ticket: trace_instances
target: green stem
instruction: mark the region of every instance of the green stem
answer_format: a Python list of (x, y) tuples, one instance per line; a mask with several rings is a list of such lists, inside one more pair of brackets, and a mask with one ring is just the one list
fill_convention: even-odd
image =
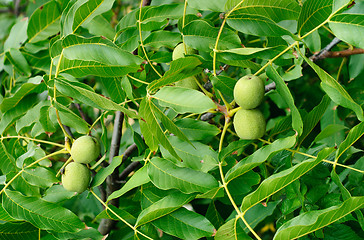
[(4, 137), (1, 137), (0, 140), (9, 139), (17, 138), (18, 139), (24, 139), (26, 140), (38, 142), (47, 144), (60, 147), (63, 148), (65, 148), (65, 145), (60, 144), (48, 141), (36, 139), (35, 138), (31, 138), (22, 136), (8, 136)]
[(121, 217), (111, 209), (108, 206), (104, 201), (102, 201), (92, 189), (88, 190), (93, 194), (96, 199), (104, 206), (106, 210), (111, 212), (113, 214), (121, 221), (133, 230), (134, 232), (139, 234), (148, 239), (153, 240), (153, 239), (136, 229), (137, 228), (133, 226), (124, 219)]
[(2, 190), (1, 188), (0, 195), (1, 195), (16, 178), (25, 171), (26, 168), (29, 168), (43, 160), (56, 155), (66, 153), (68, 152), (63, 149), (58, 151), (45, 156), (35, 161), (21, 170), (10, 180), (9, 181), (3, 188)]

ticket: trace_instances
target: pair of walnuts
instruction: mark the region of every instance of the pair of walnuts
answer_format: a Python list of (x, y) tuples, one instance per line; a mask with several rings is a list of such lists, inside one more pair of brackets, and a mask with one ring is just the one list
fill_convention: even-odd
[(65, 189), (72, 192), (76, 192), (81, 193), (85, 191), (89, 185), (91, 178), (91, 174), (89, 168), (85, 165), (97, 159), (100, 153), (100, 145), (98, 141), (94, 138), (90, 136), (83, 136), (74, 141), (71, 148), (71, 156), (74, 161), (70, 163), (66, 166), (62, 175), (62, 184)]
[(233, 122), (234, 127), (237, 134), (241, 139), (245, 139), (249, 140), (261, 138), (265, 134), (266, 126), (266, 122), (264, 117), (262, 113), (258, 108), (262, 102), (264, 97), (265, 91), (265, 85), (263, 81), (260, 77), (252, 75), (246, 75), (238, 80), (234, 88), (234, 99), (237, 104), (241, 107), (235, 114)]

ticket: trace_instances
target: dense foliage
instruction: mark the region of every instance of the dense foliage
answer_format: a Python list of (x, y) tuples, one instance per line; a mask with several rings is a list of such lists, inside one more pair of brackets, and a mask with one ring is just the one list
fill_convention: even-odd
[[(328, 239), (364, 239), (364, 190), (363, 186), (364, 160), (363, 150), (364, 56), (364, 1), (338, 0), (157, 0), (148, 1), (76, 0), (1, 1), (0, 32), (0, 182), (1, 189), (0, 239), (104, 239), (146, 239)], [(256, 104), (266, 120), (266, 130), (263, 137), (250, 140), (240, 139), (234, 131), (233, 115), (241, 109), (234, 101), (234, 86), (239, 79), (249, 74), (257, 75), (265, 81), (265, 98)], [(85, 159), (73, 169), (64, 168), (73, 159), (70, 155), (73, 140), (85, 135), (91, 135), (100, 141), (101, 153), (92, 163)], [(77, 155), (98, 155), (93, 147), (77, 148)], [(69, 189), (80, 192), (67, 191), (60, 183), (63, 175)], [(84, 191), (90, 170), (93, 178)], [(173, 50), (179, 43), (179, 53), (172, 56)], [(253, 116), (244, 122), (256, 124)], [(82, 180), (74, 174), (81, 173)]]

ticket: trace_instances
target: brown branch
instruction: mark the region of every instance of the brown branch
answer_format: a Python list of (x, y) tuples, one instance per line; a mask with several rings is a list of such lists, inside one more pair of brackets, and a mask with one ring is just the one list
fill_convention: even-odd
[(353, 55), (360, 54), (364, 54), (364, 49), (359, 48), (356, 48), (352, 49), (348, 49), (340, 51), (328, 52), (327, 52), (319, 59), (328, 58), (340, 58), (347, 57)]

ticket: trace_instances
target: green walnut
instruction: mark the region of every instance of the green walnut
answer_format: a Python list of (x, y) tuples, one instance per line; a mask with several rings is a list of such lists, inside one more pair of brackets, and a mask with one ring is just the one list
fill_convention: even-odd
[(239, 109), (235, 114), (233, 121), (234, 128), (237, 135), (242, 139), (251, 140), (261, 138), (265, 134), (266, 126), (266, 122), (262, 113), (259, 109)]
[(75, 140), (71, 148), (71, 155), (74, 161), (80, 163), (84, 163), (86, 164), (96, 160), (100, 153), (100, 145), (96, 138), (94, 138), (90, 136), (85, 135)]
[(253, 109), (257, 107), (262, 103), (264, 96), (265, 92), (265, 88), (263, 80), (260, 77), (252, 75), (246, 75), (238, 80), (234, 88), (234, 99), (235, 101), (241, 108), (246, 109)]
[(83, 164), (75, 162), (70, 162), (65, 168), (65, 170), (62, 176), (62, 184), (65, 189), (69, 191), (74, 192), (81, 193), (85, 191), (89, 185), (91, 177), (90, 170)]
[(196, 50), (187, 45), (186, 44), (186, 48), (187, 52), (185, 52), (184, 45), (185, 44), (181, 43), (177, 45), (173, 51), (172, 56), (172, 60), (174, 60), (185, 57), (185, 54), (189, 54), (188, 55), (192, 54), (196, 54), (197, 52)]

